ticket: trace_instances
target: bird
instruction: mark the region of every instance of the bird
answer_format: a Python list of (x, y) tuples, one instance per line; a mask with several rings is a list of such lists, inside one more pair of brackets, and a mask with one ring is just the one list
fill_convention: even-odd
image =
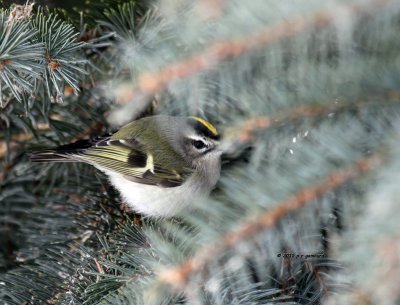
[(32, 162), (84, 162), (92, 165), (107, 175), (111, 183), (119, 192), (123, 199), (130, 208), (144, 216), (170, 218), (178, 215), (192, 206), (194, 201), (207, 197), (215, 186), (220, 176), (222, 150), (219, 149), (220, 135), (214, 125), (199, 117), (191, 117), (156, 115), (138, 119), (123, 126), (117, 132), (91, 140), (82, 140), (55, 148), (32, 151), (28, 154)]

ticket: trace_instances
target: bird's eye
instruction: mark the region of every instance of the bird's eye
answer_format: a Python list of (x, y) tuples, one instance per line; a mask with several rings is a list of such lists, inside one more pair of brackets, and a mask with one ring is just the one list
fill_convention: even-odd
[(207, 146), (203, 141), (199, 140), (194, 140), (192, 143), (195, 148), (200, 150), (201, 149), (205, 148)]

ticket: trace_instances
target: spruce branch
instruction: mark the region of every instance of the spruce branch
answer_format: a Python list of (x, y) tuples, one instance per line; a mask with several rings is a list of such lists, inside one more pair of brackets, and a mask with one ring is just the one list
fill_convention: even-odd
[[(272, 26), (268, 25), (263, 29), (253, 35), (230, 40), (216, 41), (199, 53), (188, 58), (184, 58), (180, 61), (167, 65), (156, 72), (144, 72), (140, 74), (134, 87), (130, 90), (122, 90), (123, 96), (117, 96), (117, 101), (122, 101), (122, 104), (131, 101), (140, 105), (134, 108), (136, 113), (142, 111), (150, 100), (150, 97), (166, 88), (169, 85), (179, 80), (209, 69), (217, 65), (223, 61), (237, 58), (249, 52), (253, 51), (298, 35), (313, 28), (319, 28), (326, 27), (334, 23), (338, 17), (337, 11), (345, 11), (351, 14), (355, 14), (366, 15), (387, 5), (395, 1), (389, 0), (372, 0), (356, 4), (343, 5), (329, 10), (324, 10), (318, 11), (309, 16), (285, 21)], [(116, 125), (118, 120), (126, 120), (130, 112), (126, 110), (132, 108), (128, 105), (114, 111), (108, 119), (111, 123)]]
[(158, 275), (158, 280), (180, 291), (186, 291), (188, 282), (193, 275), (199, 272), (215, 258), (219, 256), (228, 249), (236, 246), (241, 242), (255, 235), (276, 225), (281, 219), (297, 210), (302, 208), (309, 203), (325, 194), (342, 186), (349, 181), (360, 176), (365, 173), (374, 169), (382, 163), (382, 156), (379, 153), (363, 158), (356, 162), (353, 166), (335, 171), (325, 178), (323, 182), (303, 188), (292, 196), (281, 202), (277, 203), (275, 207), (253, 218), (249, 219), (230, 232), (228, 232), (220, 239), (210, 245), (203, 248), (197, 253), (179, 266), (168, 270), (161, 271)]
[(29, 4), (29, 0), (25, 5), (13, 5), (10, 12), (9, 17), (7, 20), (7, 25), (11, 27), (13, 23), (18, 21), (29, 20), (31, 16), (32, 11), (34, 4), (34, 2), (33, 2)]
[[(65, 84), (71, 87), (75, 95), (79, 90), (79, 83), (87, 74), (84, 67), (88, 62), (83, 55), (83, 48), (88, 44), (77, 41), (79, 34), (72, 25), (60, 20), (56, 14), (47, 14), (41, 7), (32, 15), (33, 4), (15, 5), (9, 10), (0, 10), (0, 107), (5, 107), (4, 98), (8, 103), (14, 99), (23, 103), (26, 113), (30, 110), (35, 100), (41, 100), (43, 104), (42, 110), (49, 109), (48, 101), (63, 101)], [(43, 92), (47, 93), (48, 99), (43, 96)]]
[[(224, 131), (224, 139), (221, 145), (221, 149), (227, 154), (240, 151), (240, 148), (249, 145), (255, 141), (260, 133), (270, 128), (282, 126), (309, 118), (323, 117), (334, 114), (344, 113), (350, 111), (354, 111), (369, 107), (377, 107), (382, 106), (382, 102), (365, 101), (361, 96), (361, 100), (353, 103), (346, 103), (339, 105), (329, 102), (322, 103), (321, 105), (305, 105), (294, 107), (281, 111), (281, 113), (273, 117), (263, 116), (249, 118), (240, 123), (238, 127), (231, 127)], [(394, 101), (390, 101), (384, 104), (394, 106), (400, 102), (396, 98)], [(392, 95), (393, 91), (388, 93)]]
[(14, 135), (12, 141), (7, 142), (2, 140), (1, 142), (0, 140), (0, 159), (2, 159), (9, 151), (14, 149), (22, 143), (26, 143), (28, 141), (32, 139), (33, 135), (32, 134), (28, 134), (22, 133), (24, 134), (20, 134)]
[[(14, 134), (12, 140), (8, 142), (4, 141), (0, 141), (0, 159), (2, 159), (10, 150), (14, 150), (20, 146), (25, 144), (35, 136), (32, 134), (23, 133), (19, 134)], [(71, 139), (71, 142), (79, 141), (80, 140), (87, 139), (90, 135), (97, 134), (101, 133), (102, 128), (103, 129), (104, 125), (99, 122), (94, 122), (91, 126), (81, 132)], [(49, 130), (48, 124), (39, 124), (36, 126), (36, 130), (44, 132)]]
[(43, 44), (39, 42), (34, 42), (33, 39), (37, 32), (32, 28), (27, 20), (26, 15), (17, 14), (14, 10), (10, 11), (0, 10), (0, 108), (5, 106), (3, 100), (5, 96), (11, 95), (20, 102), (23, 98), (23, 92), (30, 92), (33, 88), (35, 80), (41, 77), (40, 72), (41, 67), (39, 63), (43, 57)]
[(63, 98), (63, 92), (65, 83), (72, 87), (76, 95), (79, 91), (79, 82), (87, 73), (83, 67), (88, 61), (80, 56), (78, 51), (85, 47), (86, 43), (81, 41), (79, 43), (77, 40), (79, 33), (75, 31), (72, 25), (62, 21), (54, 14), (45, 15), (40, 8), (32, 22), (33, 25), (38, 31), (37, 39), (42, 42), (45, 48), (44, 58), (46, 66), (44, 73), (45, 86), (49, 97), (52, 101), (62, 102)]
[(336, 292), (327, 299), (326, 305), (341, 304), (347, 305), (354, 304), (397, 304), (400, 298), (399, 281), (398, 275), (400, 271), (400, 253), (399, 224), (398, 220), (400, 214), (397, 208), (400, 198), (398, 185), (400, 164), (398, 156), (400, 151), (398, 145), (399, 135), (399, 128), (390, 143), (389, 157), (383, 169), (376, 173), (375, 182), (368, 190), (359, 217), (338, 243), (336, 256), (345, 264), (346, 268), (336, 275), (336, 279), (340, 278), (352, 283), (351, 289)]
[(104, 15), (107, 19), (99, 23), (109, 31), (115, 33), (116, 38), (121, 41), (134, 38), (136, 34), (136, 29), (140, 20), (144, 14), (136, 1), (130, 1), (130, 2), (119, 4), (116, 9), (110, 8), (104, 10)]
[[(0, 159), (4, 158), (5, 156), (9, 151), (17, 149), (20, 146), (25, 144), (35, 136), (33, 134), (25, 133), (20, 133), (12, 135), (12, 139), (8, 142), (4, 140), (0, 140)], [(48, 124), (37, 124), (36, 129), (40, 131), (45, 131), (49, 130), (49, 128)]]

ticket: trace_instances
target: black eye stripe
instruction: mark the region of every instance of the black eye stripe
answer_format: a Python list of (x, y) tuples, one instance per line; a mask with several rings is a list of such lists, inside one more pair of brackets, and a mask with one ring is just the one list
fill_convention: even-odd
[(202, 149), (206, 147), (207, 147), (206, 143), (205, 143), (201, 140), (194, 140), (193, 139), (192, 144), (196, 149)]

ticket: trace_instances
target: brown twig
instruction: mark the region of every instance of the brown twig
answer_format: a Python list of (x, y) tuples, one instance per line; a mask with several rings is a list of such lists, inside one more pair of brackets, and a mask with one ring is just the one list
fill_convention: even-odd
[(102, 267), (96, 258), (94, 258), (94, 259), (97, 269), (99, 273), (104, 274), (104, 271)]
[(8, 149), (10, 149), (10, 150), (15, 148), (18, 147), (19, 143), (24, 143), (27, 141), (31, 140), (33, 137), (33, 135), (31, 134), (26, 134), (25, 133), (21, 134), (13, 135), (13, 139), (9, 142), (8, 147), (6, 141), (0, 141), (0, 159), (4, 157), (8, 153)]
[(18, 22), (24, 20), (26, 20), (30, 18), (32, 14), (32, 10), (35, 3), (33, 2), (29, 4), (29, 0), (25, 5), (17, 5), (15, 4), (13, 5), (7, 20), (5, 24), (6, 24), (6, 27), (10, 27), (15, 23), (13, 22)]
[(2, 72), (4, 70), (5, 66), (10, 64), (13, 62), (9, 59), (4, 60), (0, 61), (0, 72)]
[[(71, 140), (71, 142), (74, 142), (85, 138), (90, 135), (94, 133), (99, 133), (102, 129), (104, 125), (99, 122), (97, 122), (93, 124), (88, 128), (80, 133)], [(33, 134), (28, 134), (23, 133), (14, 135), (12, 139), (9, 143), (9, 149), (13, 149), (26, 142), (32, 139), (33, 138)], [(4, 157), (7, 153), (8, 152), (7, 147), (7, 143), (4, 141), (0, 141), (0, 159)], [(38, 125), (36, 129), (38, 130), (45, 131), (49, 129), (49, 127), (46, 123), (42, 125)]]
[[(238, 146), (250, 144), (255, 140), (257, 133), (266, 129), (276, 127), (292, 121), (321, 116), (326, 116), (332, 114), (338, 114), (345, 111), (352, 110), (364, 109), (371, 106), (377, 106), (382, 107), (382, 102), (369, 101), (368, 97), (362, 97), (359, 101), (352, 103), (348, 103), (336, 104), (330, 101), (324, 102), (323, 105), (304, 105), (294, 108), (290, 108), (283, 111), (275, 117), (261, 116), (247, 119), (239, 125), (241, 126), (229, 128), (224, 131), (224, 140), (220, 148), (226, 153), (237, 152)], [(399, 104), (398, 94), (397, 92), (389, 91), (385, 93), (388, 97), (387, 105)], [(395, 98), (391, 99), (389, 98), (395, 95)]]
[(245, 222), (235, 229), (223, 235), (221, 239), (209, 246), (205, 247), (178, 267), (163, 271), (158, 275), (158, 279), (162, 282), (168, 284), (177, 289), (185, 290), (192, 275), (197, 273), (204, 269), (210, 261), (222, 254), (226, 250), (234, 247), (243, 241), (262, 231), (270, 228), (276, 225), (282, 218), (295, 211), (330, 191), (334, 190), (350, 180), (359, 176), (363, 173), (374, 168), (381, 162), (381, 158), (376, 155), (367, 157), (360, 160), (349, 168), (336, 171), (331, 174), (321, 183), (303, 188), (295, 194), (283, 201), (276, 204), (274, 208), (265, 212), (258, 216)]
[[(273, 26), (267, 26), (262, 30), (255, 34), (233, 40), (218, 41), (212, 44), (202, 52), (191, 57), (175, 63), (168, 65), (159, 71), (154, 73), (145, 73), (140, 77), (136, 86), (129, 92), (125, 92), (124, 101), (132, 101), (137, 96), (152, 95), (162, 90), (169, 84), (175, 81), (205, 70), (214, 66), (221, 61), (228, 59), (236, 58), (248, 52), (268, 45), (296, 35), (309, 29), (315, 26), (327, 26), (333, 23), (337, 16), (337, 10), (331, 9), (319, 11), (310, 16), (304, 17), (282, 22)], [(363, 13), (365, 14), (371, 11), (387, 4), (391, 0), (373, 0), (367, 3), (337, 7), (340, 9), (344, 8), (351, 12)]]
[(84, 139), (93, 134), (98, 134), (103, 130), (104, 124), (101, 122), (96, 122), (91, 125), (91, 126), (74, 137), (70, 142), (76, 142), (76, 141)]
[(284, 111), (275, 117), (262, 116), (248, 119), (242, 123), (239, 127), (229, 129), (224, 132), (224, 141), (221, 146), (221, 148), (226, 154), (237, 150), (237, 146), (244, 145), (252, 142), (258, 132), (281, 124), (293, 120), (302, 119), (308, 117), (314, 117), (332, 113), (336, 113), (344, 110), (348, 107), (358, 107), (365, 106), (366, 103), (350, 104), (345, 104), (338, 106), (329, 102), (322, 105), (318, 105), (302, 106)]
[(346, 292), (341, 296), (345, 297), (338, 300), (333, 294), (328, 298), (324, 304), (331, 305), (343, 304), (346, 300), (348, 303), (360, 305), (366, 305), (375, 304), (377, 300), (385, 300), (389, 303), (396, 303), (400, 296), (399, 274), (400, 270), (400, 235), (395, 235), (390, 237), (376, 236), (368, 240), (368, 249), (373, 249), (369, 256), (370, 261), (379, 262), (378, 264), (371, 264), (369, 271), (369, 277), (373, 280), (366, 282), (361, 282), (356, 280), (353, 284), (352, 289)]

